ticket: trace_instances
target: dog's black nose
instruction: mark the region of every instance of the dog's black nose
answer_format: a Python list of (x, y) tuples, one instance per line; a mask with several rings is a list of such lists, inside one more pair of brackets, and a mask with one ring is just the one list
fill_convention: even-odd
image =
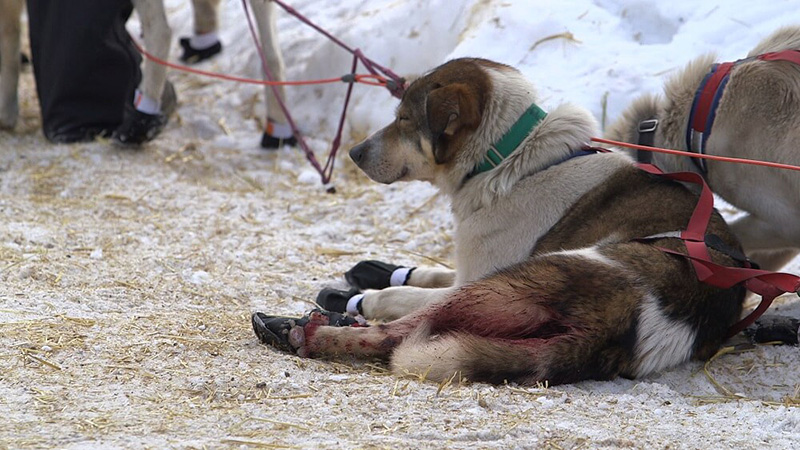
[(349, 154), (351, 158), (356, 164), (360, 164), (365, 155), (368, 148), (366, 141), (357, 145), (350, 150)]

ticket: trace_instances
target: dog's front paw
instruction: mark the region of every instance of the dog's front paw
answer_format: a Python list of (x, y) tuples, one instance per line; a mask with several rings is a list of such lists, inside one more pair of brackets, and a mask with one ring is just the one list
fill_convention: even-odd
[(354, 315), (360, 313), (360, 303), (358, 305), (351, 305), (351, 311), (348, 310), (348, 303), (350, 303), (350, 299), (360, 294), (359, 290), (356, 287), (346, 291), (327, 287), (320, 291), (316, 299), (316, 303), (325, 310), (340, 313), (350, 313)]
[(278, 316), (271, 316), (258, 312), (252, 313), (251, 320), (254, 332), (261, 342), (274, 347), (279, 350), (290, 353), (295, 353), (301, 356), (309, 356), (306, 348), (307, 338), (318, 326), (333, 326), (337, 327), (348, 326), (363, 326), (356, 319), (342, 314), (316, 309), (301, 318), (294, 318)]
[(360, 290), (373, 289), (383, 289), (392, 286), (400, 286), (405, 285), (414, 268), (405, 267), (374, 260), (366, 260), (358, 263), (352, 268), (345, 273), (345, 278), (350, 285)]
[(780, 342), (789, 345), (797, 345), (800, 340), (800, 320), (792, 317), (768, 314), (758, 318), (755, 322), (743, 331), (754, 343)]

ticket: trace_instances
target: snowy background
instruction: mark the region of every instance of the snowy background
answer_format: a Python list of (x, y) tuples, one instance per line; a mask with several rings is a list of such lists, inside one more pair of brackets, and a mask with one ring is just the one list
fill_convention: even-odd
[[(164, 133), (141, 151), (120, 150), (105, 142), (71, 145), (49, 145), (41, 135), (31, 71), (21, 79), (22, 118), (15, 133), (0, 132), (0, 408), (0, 449), (34, 447), (83, 448), (385, 448), (709, 448), (795, 448), (800, 439), (800, 353), (797, 348), (762, 346), (722, 355), (707, 364), (693, 363), (645, 379), (590, 382), (552, 388), (458, 384), (444, 386), (387, 375), (383, 364), (312, 361), (280, 354), (257, 343), (248, 325), (251, 310), (301, 315), (323, 285), (342, 285), (341, 274), (359, 260), (376, 258), (409, 264), (449, 264), (453, 250), (447, 201), (424, 183), (380, 186), (370, 182), (347, 160), (345, 149), (389, 121), (398, 102), (380, 87), (356, 86), (333, 183), (338, 193), (329, 195), (297, 149), (266, 152), (258, 148), (263, 110), (260, 88), (170, 71), (181, 104)], [(384, 0), (341, 1), (299, 0), (290, 4), (338, 37), (403, 76), (414, 77), (455, 56), (480, 56), (516, 66), (537, 84), (545, 110), (566, 101), (588, 108), (601, 123), (611, 123), (637, 94), (659, 91), (666, 77), (703, 52), (716, 52), (722, 60), (737, 60), (780, 25), (800, 24), (800, 1), (606, 1)], [(349, 71), (351, 57), (293, 18), (281, 13), (278, 24), (289, 80), (337, 77)], [(289, 107), (321, 160), (327, 152), (344, 96), (344, 85), (287, 88)], [(260, 69), (239, 0), (223, 0), (221, 23), (225, 52), (202, 69), (259, 78)], [(166, 2), (174, 40), (192, 31), (189, 1), (170, 0)], [(800, 317), (797, 297), (779, 298), (775, 311)], [(800, 273), (797, 259), (786, 269)], [(129, 30), (139, 35), (135, 16)]]

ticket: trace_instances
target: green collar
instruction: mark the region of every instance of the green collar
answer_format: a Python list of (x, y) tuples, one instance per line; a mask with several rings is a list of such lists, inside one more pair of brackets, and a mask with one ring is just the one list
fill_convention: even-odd
[(483, 160), (473, 171), (470, 175), (471, 177), (490, 170), (497, 166), (517, 148), (520, 144), (530, 133), (532, 129), (546, 117), (546, 113), (540, 108), (536, 104), (532, 104), (511, 127), (502, 138), (489, 148)]

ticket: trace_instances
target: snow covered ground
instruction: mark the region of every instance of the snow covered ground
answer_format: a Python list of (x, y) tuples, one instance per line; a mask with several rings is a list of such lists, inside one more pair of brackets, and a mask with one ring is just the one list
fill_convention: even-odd
[[(342, 284), (341, 274), (359, 260), (373, 258), (413, 264), (431, 264), (452, 259), (451, 221), (446, 200), (422, 182), (382, 187), (369, 181), (341, 154), (334, 177), (337, 194), (327, 194), (303, 156), (293, 148), (270, 153), (258, 149), (261, 88), (170, 72), (180, 99), (178, 113), (161, 137), (140, 151), (120, 150), (106, 142), (52, 146), (41, 137), (32, 74), (25, 73), (21, 86), (23, 116), (15, 134), (0, 132), (0, 420), (0, 449), (36, 447), (77, 448), (614, 448), (795, 448), (800, 440), (800, 353), (797, 348), (764, 346), (720, 356), (705, 366), (695, 362), (646, 379), (587, 382), (548, 389), (472, 384), (443, 386), (389, 376), (381, 364), (316, 362), (280, 354), (257, 343), (248, 325), (251, 310), (303, 314), (321, 287)], [(742, 57), (761, 39), (781, 25), (800, 24), (800, 2), (566, 0), (562, 1), (432, 0), (296, 0), (290, 4), (334, 34), (400, 74), (411, 77), (457, 56), (481, 56), (518, 67), (537, 84), (545, 109), (566, 101), (586, 107), (602, 122), (610, 123), (637, 94), (659, 91), (666, 76), (703, 52), (716, 51), (724, 61)], [(349, 70), (350, 57), (294, 19), (282, 13), (278, 23), (290, 80), (340, 76)], [(344, 85), (288, 88), (289, 105), (320, 158), (327, 152), (344, 95)], [(260, 68), (238, 0), (224, 0), (222, 20), (225, 53), (202, 68), (258, 78)], [(382, 89), (358, 85), (347, 118), (345, 149), (390, 119), (397, 101)], [(191, 32), (189, 1), (168, 0), (168, 10), (175, 37)], [(786, 296), (774, 310), (800, 317), (800, 301)], [(787, 270), (800, 272), (797, 259)]]

